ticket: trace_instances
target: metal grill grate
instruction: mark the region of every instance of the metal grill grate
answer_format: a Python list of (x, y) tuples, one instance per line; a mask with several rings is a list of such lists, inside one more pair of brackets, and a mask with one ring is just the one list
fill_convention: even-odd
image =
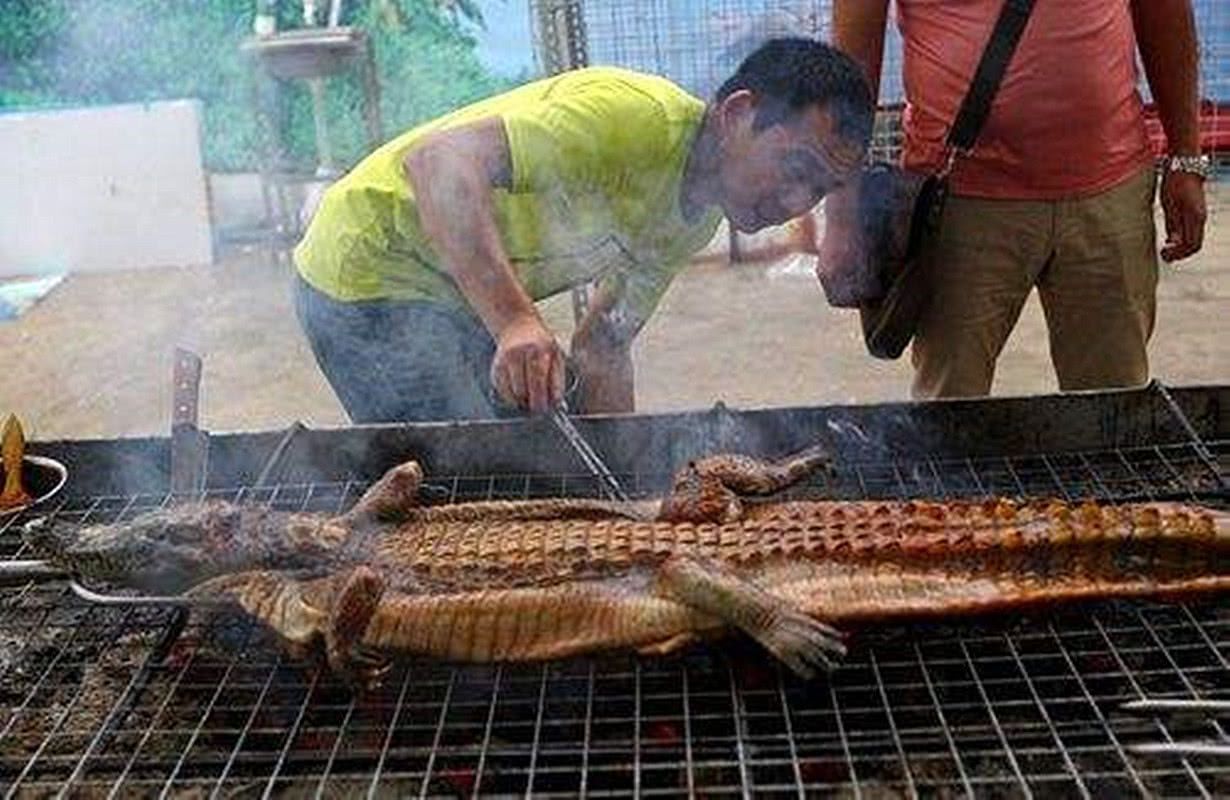
[[(620, 656), (537, 665), (457, 667), (419, 661), (400, 662), (381, 691), (355, 699), (331, 678), (284, 658), (264, 631), (232, 615), (186, 621), (179, 612), (85, 607), (58, 584), (11, 589), (0, 606), (0, 782), (9, 796), (380, 796), (514, 794), (542, 796), (791, 795), (826, 793), (854, 797), (939, 796), (1225, 796), (1230, 793), (1230, 762), (1128, 753), (1133, 743), (1203, 738), (1229, 743), (1230, 720), (1161, 720), (1124, 715), (1117, 706), (1139, 696), (1230, 700), (1230, 613), (1223, 606), (1112, 603), (1029, 617), (868, 631), (855, 640), (851, 659), (826, 682), (800, 683), (745, 643), (658, 661)], [(801, 493), (863, 497), (1010, 494), (1226, 500), (1218, 484), (1230, 462), (1230, 440), (1204, 446), (1172, 445), (1039, 456), (853, 464)], [(572, 476), (459, 476), (434, 482), (434, 501), (592, 493), (588, 479)], [(229, 498), (287, 509), (336, 511), (352, 504), (363, 487), (354, 483), (236, 489)], [(124, 519), (175, 498), (140, 495), (64, 502), (53, 513), (83, 523)], [(0, 558), (27, 557), (17, 533), (20, 517), (0, 529)], [(619, 476), (635, 492), (660, 486), (665, 476)]]

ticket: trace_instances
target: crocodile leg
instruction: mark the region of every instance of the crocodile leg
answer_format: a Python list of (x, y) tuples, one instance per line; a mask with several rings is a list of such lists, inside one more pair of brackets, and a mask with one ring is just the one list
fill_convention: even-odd
[(784, 489), (831, 463), (826, 453), (818, 447), (812, 447), (777, 462), (769, 462), (741, 455), (717, 455), (690, 462), (676, 477), (670, 495), (663, 499), (657, 519), (672, 522), (728, 522), (739, 518), (742, 512), (741, 495), (766, 495)]
[(353, 523), (376, 522), (394, 522), (404, 520), (417, 506), (417, 496), (424, 472), (416, 461), (407, 461), (389, 470), (361, 496), (352, 509), (343, 516), (344, 520)]
[(817, 669), (831, 670), (846, 652), (838, 631), (804, 613), (799, 607), (766, 591), (728, 567), (715, 561), (677, 555), (663, 563), (658, 572), (658, 592), (672, 597), (696, 610), (713, 616), (749, 635), (801, 676), (812, 677)]
[(384, 578), (368, 566), (358, 566), (326, 577), (301, 581), (282, 573), (271, 571), (251, 571), (218, 577), (194, 587), (188, 595), (197, 598), (227, 598), (269, 626), (283, 638), (291, 651), (300, 653), (319, 642), (330, 668), (349, 683), (366, 688), (374, 687), (388, 670), (387, 661), (362, 644), (363, 636), (384, 592)]
[(329, 608), (327, 625), (323, 631), (326, 657), (331, 668), (354, 683), (373, 689), (388, 671), (388, 662), (373, 650), (362, 645), (363, 636), (378, 606), (385, 589), (385, 581), (379, 573), (367, 566), (359, 566), (343, 574), (322, 580), (326, 585), (323, 599)]

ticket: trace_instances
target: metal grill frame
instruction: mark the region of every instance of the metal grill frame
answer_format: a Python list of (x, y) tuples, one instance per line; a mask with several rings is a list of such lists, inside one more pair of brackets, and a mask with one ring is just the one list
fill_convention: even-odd
[[(1229, 743), (1230, 720), (1143, 719), (1118, 712), (1121, 702), (1139, 697), (1230, 699), (1230, 615), (1222, 604), (1107, 603), (1018, 618), (990, 617), (963, 624), (874, 629), (858, 633), (850, 661), (826, 681), (802, 684), (743, 641), (666, 660), (615, 656), (536, 665), (456, 666), (412, 660), (400, 662), (383, 690), (357, 699), (330, 677), (283, 656), (265, 631), (234, 615), (189, 620), (179, 611), (84, 607), (59, 583), (6, 590), (0, 610), (0, 785), (8, 796), (233, 796), (448, 796), (482, 794), (552, 796), (803, 795), (882, 796), (1223, 796), (1230, 792), (1230, 762), (1131, 754), (1131, 744), (1202, 737)], [(1064, 450), (1043, 434), (1034, 448), (934, 455), (929, 450), (885, 458), (878, 441), (796, 493), (834, 497), (969, 496), (1004, 494), (1224, 500), (1230, 445), (1221, 409), (1228, 389), (1169, 391), (1157, 386), (1137, 393), (1108, 393), (1074, 400), (1118, 420), (1120, 437), (1155, 439)], [(167, 503), (208, 496), (280, 508), (337, 512), (355, 501), (369, 479), (298, 483), (270, 478), (312, 451), (297, 434), (257, 437), (262, 480), (226, 490), (217, 474), (205, 492), (187, 496), (158, 491), (67, 496), (45, 512), (81, 522), (112, 522)], [(429, 472), (431, 501), (594, 493), (592, 480), (571, 471)], [(818, 418), (861, 425), (871, 440), (883, 433), (884, 408), (831, 408), (770, 412), (769, 420)], [(1011, 400), (958, 407), (976, 439), (994, 432), (994, 420), (1021, 426)], [(522, 439), (533, 423), (445, 426), (445, 438)], [(29, 557), (16, 533), (22, 517), (0, 521), (0, 559)], [(643, 494), (659, 487), (665, 475), (629, 472), (626, 461), (615, 461), (626, 487)], [(712, 412), (727, 436), (766, 440), (764, 420), (752, 423), (760, 437), (739, 430), (740, 412)], [(944, 404), (924, 404), (910, 419), (926, 433), (946, 414)], [(1044, 398), (1018, 405), (1041, 432), (1053, 413)], [(370, 431), (338, 430), (327, 438), (365, 449)], [(430, 442), (435, 432), (384, 428)], [(210, 461), (213, 469), (238, 463), (233, 453)], [(615, 420), (584, 420), (599, 431)], [(686, 414), (655, 420), (675, 427)], [(618, 420), (651, 428), (655, 419)]]

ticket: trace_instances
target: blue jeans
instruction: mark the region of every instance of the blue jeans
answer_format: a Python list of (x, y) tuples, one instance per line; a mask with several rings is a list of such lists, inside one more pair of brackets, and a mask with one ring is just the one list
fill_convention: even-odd
[(515, 416), (519, 412), (496, 399), (489, 375), (496, 344), (479, 320), (469, 314), (430, 302), (385, 300), (341, 302), (323, 294), (296, 275), (294, 292), (297, 315), (319, 366), (354, 423), (367, 423), (489, 418)]

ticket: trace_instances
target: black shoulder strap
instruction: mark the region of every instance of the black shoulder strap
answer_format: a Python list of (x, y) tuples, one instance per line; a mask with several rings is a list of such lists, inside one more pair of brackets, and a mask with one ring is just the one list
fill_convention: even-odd
[(972, 147), (989, 114), (991, 106), (1005, 72), (1023, 32), (1034, 4), (1034, 0), (1006, 0), (1004, 4), (947, 139), (948, 145), (963, 151)]

